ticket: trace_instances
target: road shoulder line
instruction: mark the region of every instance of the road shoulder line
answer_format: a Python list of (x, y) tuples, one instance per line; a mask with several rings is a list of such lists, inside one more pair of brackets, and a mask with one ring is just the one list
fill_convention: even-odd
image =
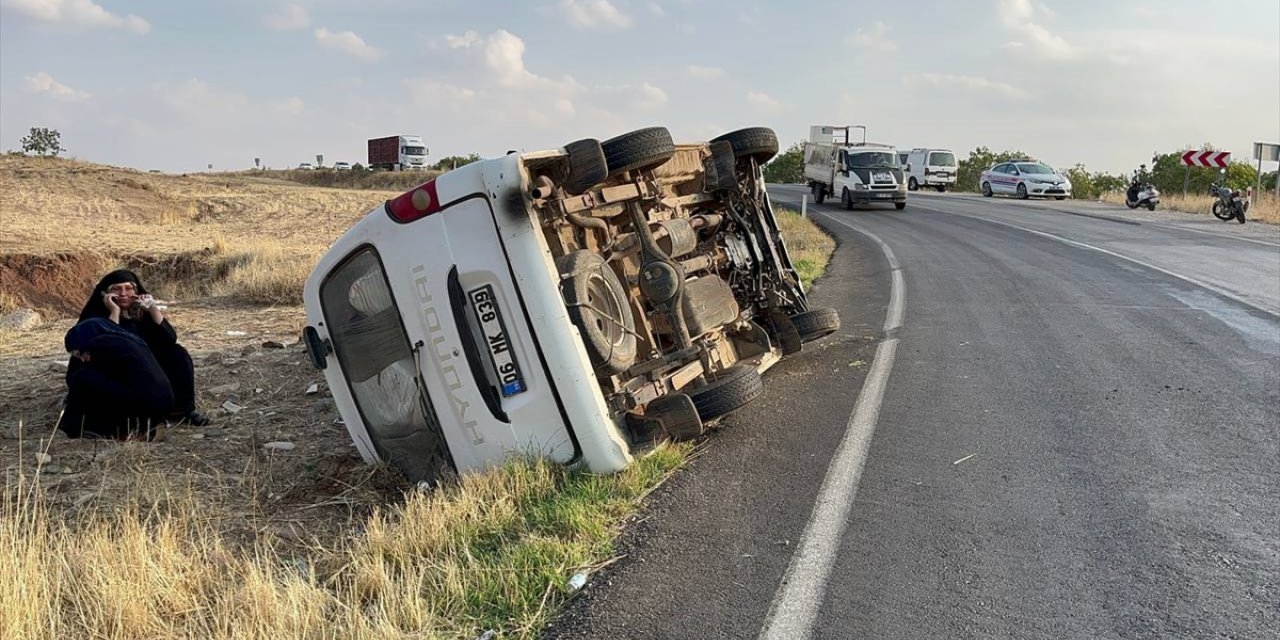
[(1280, 313), (1245, 299), (1227, 290), (1192, 277), (1184, 275), (1132, 257), (1093, 245), (1050, 233), (1033, 229), (1002, 221), (967, 214), (946, 211), (925, 207), (917, 207), (931, 212), (962, 217), (1016, 229), (1075, 247), (1094, 251), (1144, 267), (1204, 289), (1229, 300), (1276, 318), (1280, 318)]
[(891, 336), (902, 325), (904, 310), (904, 280), (900, 264), (890, 247), (877, 236), (836, 217), (814, 210), (816, 214), (846, 227), (873, 240), (883, 251), (891, 269), (891, 292), (884, 328), (887, 337), (877, 347), (872, 364), (847, 425), (845, 434), (829, 466), (812, 513), (772, 602), (759, 636), (760, 640), (805, 640), (810, 638), (827, 586), (844, 533), (874, 432), (896, 354), (899, 338)]

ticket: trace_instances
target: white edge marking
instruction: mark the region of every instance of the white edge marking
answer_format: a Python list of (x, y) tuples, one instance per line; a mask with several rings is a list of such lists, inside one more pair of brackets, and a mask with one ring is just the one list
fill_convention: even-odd
[(890, 335), (878, 345), (872, 364), (847, 425), (846, 432), (829, 466), (812, 513), (772, 602), (759, 636), (760, 640), (803, 640), (810, 637), (831, 574), (864, 466), (894, 361), (898, 339), (890, 332), (902, 326), (904, 279), (896, 255), (880, 238), (849, 223), (819, 211), (814, 207), (813, 213), (845, 226), (871, 239), (880, 247), (889, 263), (892, 272), (890, 298), (884, 329)]
[(961, 213), (951, 212), (928, 208), (929, 211), (968, 218), (1016, 229), (1072, 246), (1102, 253), (1158, 272), (1210, 291), (1218, 295), (1271, 316), (1280, 318), (1280, 313), (1243, 298), (1227, 290), (1195, 278), (1178, 273), (1132, 257), (1093, 245), (1045, 232), (1002, 221)]

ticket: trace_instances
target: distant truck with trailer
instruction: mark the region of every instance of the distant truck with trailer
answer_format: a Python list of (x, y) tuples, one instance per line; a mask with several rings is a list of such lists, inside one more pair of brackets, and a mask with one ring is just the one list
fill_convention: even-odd
[(852, 209), (855, 204), (891, 203), (899, 210), (906, 208), (907, 186), (897, 150), (894, 146), (871, 143), (852, 143), (849, 139), (849, 127), (817, 125), (811, 127), (809, 141), (804, 144), (804, 175), (815, 203), (823, 203), (827, 197), (839, 198), (845, 209)]
[(398, 135), (368, 140), (368, 168), (390, 171), (402, 171), (406, 170), (419, 171), (427, 169), (426, 158), (428, 151), (420, 136), (408, 135)]

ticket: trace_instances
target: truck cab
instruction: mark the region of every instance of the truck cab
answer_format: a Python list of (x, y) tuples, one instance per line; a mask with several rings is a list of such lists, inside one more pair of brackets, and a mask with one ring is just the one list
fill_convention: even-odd
[(420, 171), (426, 169), (426, 162), (427, 150), (420, 136), (401, 136), (399, 141), (400, 145), (400, 165), (405, 170), (413, 170)]
[[(815, 127), (811, 129), (823, 139), (812, 140), (805, 145), (805, 175), (815, 202), (821, 203), (828, 197), (837, 197), (847, 210), (856, 205), (891, 203), (899, 210), (906, 208), (907, 187), (898, 152), (893, 146), (871, 143), (848, 143), (846, 127)], [(845, 142), (832, 140), (828, 131), (833, 130), (845, 131)]]

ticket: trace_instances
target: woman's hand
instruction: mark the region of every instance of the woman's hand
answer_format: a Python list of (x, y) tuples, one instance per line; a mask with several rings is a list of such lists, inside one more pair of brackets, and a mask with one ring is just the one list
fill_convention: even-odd
[(102, 296), (103, 301), (109, 313), (109, 320), (119, 325), (121, 310), (115, 300), (116, 295), (108, 291), (103, 293)]
[(156, 305), (153, 295), (148, 294), (144, 294), (138, 297), (138, 302), (156, 324), (163, 323), (164, 317), (158, 305)]

